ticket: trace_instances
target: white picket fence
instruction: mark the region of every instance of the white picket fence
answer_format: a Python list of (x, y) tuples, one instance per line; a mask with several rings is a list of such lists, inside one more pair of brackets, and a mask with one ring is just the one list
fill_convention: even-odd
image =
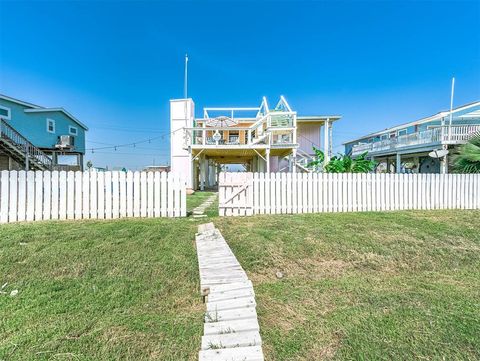
[(283, 214), (333, 212), (383, 211), (419, 209), (427, 210), (434, 209), (480, 209), (480, 174), (356, 174), (346, 173), (342, 174), (288, 173), (221, 173), (219, 177), (219, 215), (224, 216), (231, 216), (261, 214)]
[(179, 217), (186, 216), (186, 183), (181, 177), (172, 173), (148, 172), (107, 172), (23, 171), (2, 171), (0, 175), (0, 223), (23, 221), (79, 219), (111, 219), (127, 217)]

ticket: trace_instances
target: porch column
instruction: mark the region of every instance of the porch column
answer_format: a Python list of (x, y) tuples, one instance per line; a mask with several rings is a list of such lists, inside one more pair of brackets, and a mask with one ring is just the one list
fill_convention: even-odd
[(396, 155), (396, 173), (401, 173), (401, 156), (398, 152)]
[(290, 165), (292, 173), (296, 173), (296, 155), (297, 151), (298, 150), (294, 149), (292, 151), (291, 161), (291, 165)]
[(202, 155), (200, 159), (200, 190), (205, 190), (206, 181), (207, 165), (206, 159), (204, 155)]
[(327, 118), (324, 124), (324, 146), (325, 164), (330, 160), (329, 149), (329, 122), (330, 124), (329, 118)]
[[(448, 174), (448, 155), (443, 156), (445, 157), (440, 158), (440, 170), (441, 174)], [(447, 146), (443, 146), (443, 149), (447, 149)]]
[(269, 173), (270, 173), (270, 150), (268, 147), (266, 150), (266, 172)]

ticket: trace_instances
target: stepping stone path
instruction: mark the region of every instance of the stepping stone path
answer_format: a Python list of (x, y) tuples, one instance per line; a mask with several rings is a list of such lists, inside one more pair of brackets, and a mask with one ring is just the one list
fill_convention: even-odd
[(264, 361), (256, 309), (255, 296), (252, 283), (249, 279), (233, 253), (218, 229), (212, 223), (200, 225), (196, 237), (196, 244), (199, 267), (201, 293), (206, 299), (206, 310), (204, 322), (204, 333), (199, 354), (199, 361)]
[(200, 205), (193, 209), (193, 216), (194, 218), (198, 218), (207, 217), (204, 213), (206, 209), (207, 208), (211, 206), (216, 199), (217, 197), (217, 193), (215, 193), (209, 197)]

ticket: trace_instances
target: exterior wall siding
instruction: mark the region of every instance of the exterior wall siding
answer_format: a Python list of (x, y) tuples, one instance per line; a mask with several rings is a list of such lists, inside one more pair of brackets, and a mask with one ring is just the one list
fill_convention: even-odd
[[(60, 135), (69, 135), (69, 126), (77, 127), (77, 135), (75, 136), (75, 146), (74, 151), (84, 153), (85, 151), (85, 130), (79, 125), (61, 112), (57, 111), (34, 113), (25, 113), (24, 110), (30, 108), (4, 99), (0, 99), (0, 105), (11, 109), (11, 119), (7, 120), (9, 124), (36, 146), (42, 148), (54, 148)], [(55, 132), (51, 133), (47, 131), (47, 119), (53, 119), (55, 122)]]
[(313, 146), (320, 147), (321, 145), (321, 137), (320, 130), (323, 125), (312, 123), (314, 124), (307, 124), (297, 123), (297, 141), (299, 145), (299, 149), (307, 154), (314, 155)]

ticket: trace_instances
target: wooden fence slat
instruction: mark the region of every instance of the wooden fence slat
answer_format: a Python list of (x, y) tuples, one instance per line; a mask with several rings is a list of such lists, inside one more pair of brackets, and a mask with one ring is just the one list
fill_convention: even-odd
[[(51, 172), (45, 171), (47, 172), (43, 172), (43, 188), (44, 192), (43, 207), (43, 219), (46, 220), (50, 220), (51, 218)], [(19, 195), (20, 197), (20, 193), (19, 191)]]
[(9, 183), (9, 204), (8, 221), (11, 222), (15, 222), (17, 221), (18, 191), (17, 187), (18, 181), (18, 175), (16, 170), (10, 172)]
[(26, 172), (24, 171), (19, 171), (18, 174), (18, 215), (17, 220), (20, 221), (25, 221), (26, 217), (26, 189), (27, 185), (26, 180)]
[(72, 171), (68, 171), (67, 174), (67, 219), (71, 219), (70, 220), (75, 218), (75, 213), (74, 215), (75, 209), (75, 173)]
[(35, 183), (34, 190), (35, 194), (34, 199), (35, 197), (34, 214), (34, 220), (43, 220), (43, 176), (42, 171), (38, 170), (39, 171), (35, 171)]
[(156, 217), (160, 217), (161, 215), (161, 196), (160, 198), (161, 192), (161, 183), (160, 172), (156, 171), (153, 176), (154, 178), (154, 191), (153, 189), (154, 195), (153, 203), (154, 205), (153, 216)]
[(85, 219), (89, 219), (90, 217), (90, 174), (89, 172), (85, 172), (83, 173), (82, 182), (82, 218)]
[(97, 177), (97, 192), (98, 196), (97, 201), (98, 210), (97, 211), (97, 215), (99, 219), (105, 219), (105, 172), (98, 172)]
[(105, 218), (107, 219), (111, 219), (113, 215), (112, 212), (112, 172), (106, 172), (105, 175)]
[(134, 195), (133, 176), (133, 172), (129, 171), (128, 171), (126, 175), (126, 216), (129, 217), (133, 217), (134, 215), (133, 209), (134, 199)]
[(10, 172), (5, 170), (6, 171), (1, 171), (0, 186), (0, 222), (2, 223), (6, 223), (8, 222), (9, 208), (9, 178)]
[(133, 216), (136, 217), (140, 217), (140, 201), (141, 197), (140, 186), (140, 172), (136, 171), (133, 175)]
[(90, 171), (90, 210), (89, 215), (90, 213), (90, 218), (94, 219), (98, 219), (98, 192), (97, 187), (98, 189), (97, 173), (96, 171), (92, 171), (91, 173)]
[(119, 218), (120, 214), (120, 203), (119, 182), (119, 173), (118, 171), (114, 171), (113, 173), (112, 171), (112, 218), (117, 219), (115, 218)]
[[(173, 175), (172, 173), (168, 173), (167, 180), (167, 213), (168, 217), (173, 217), (174, 215), (174, 196), (173, 179)], [(143, 191), (142, 194), (143, 196)]]
[(51, 219), (55, 220), (60, 218), (59, 217), (59, 172), (54, 170), (51, 174), (52, 189), (51, 190)]
[(167, 209), (167, 182), (168, 182), (167, 178), (167, 174), (168, 173), (164, 172), (161, 175), (161, 216), (165, 218), (168, 214)]
[(127, 189), (126, 172), (122, 171), (120, 172), (119, 173), (119, 215), (122, 219), (123, 218), (127, 216)]
[(154, 215), (154, 176), (153, 172), (148, 172), (146, 173), (147, 181), (147, 216), (149, 217), (153, 217)]
[(82, 183), (83, 185), (83, 172), (79, 171), (75, 171), (75, 190), (74, 194), (75, 198), (75, 219), (82, 219), (83, 217), (83, 195), (82, 197), (83, 188)]
[[(142, 217), (146, 217), (147, 215), (147, 208), (148, 204), (147, 193), (147, 177), (146, 172), (141, 172), (140, 175), (140, 216)], [(173, 176), (170, 181), (173, 182)], [(169, 216), (173, 216), (173, 213), (169, 215)]]

